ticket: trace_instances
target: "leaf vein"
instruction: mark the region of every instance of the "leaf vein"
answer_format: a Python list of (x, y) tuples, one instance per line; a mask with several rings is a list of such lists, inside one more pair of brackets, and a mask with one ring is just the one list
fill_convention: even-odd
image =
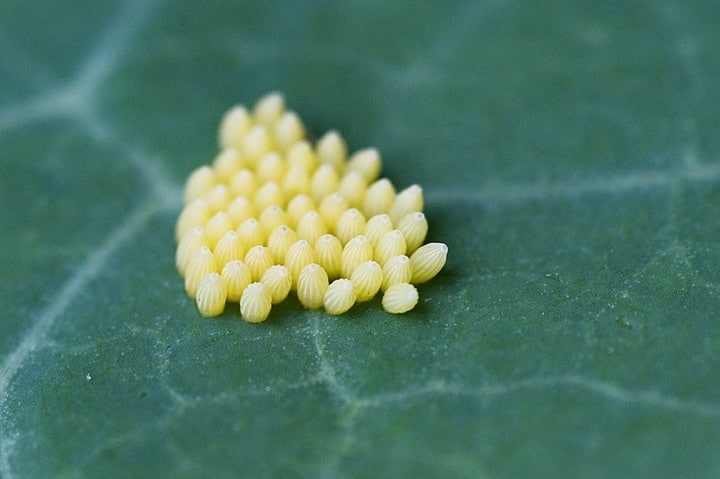
[(563, 375), (561, 376), (539, 377), (526, 379), (504, 384), (503, 383), (472, 387), (440, 381), (433, 381), (419, 387), (402, 391), (379, 394), (366, 399), (365, 403), (367, 407), (381, 407), (391, 403), (399, 402), (414, 398), (431, 395), (448, 395), (467, 396), (481, 398), (489, 398), (532, 389), (562, 387), (573, 387), (622, 403), (642, 405), (680, 414), (693, 415), (711, 419), (720, 420), (720, 407), (715, 404), (686, 400), (665, 394), (654, 390), (636, 391), (625, 389), (612, 383), (575, 375)]
[(555, 199), (573, 199), (593, 195), (603, 195), (618, 196), (639, 191), (672, 188), (678, 181), (686, 181), (690, 183), (716, 183), (720, 181), (720, 164), (699, 164), (691, 163), (680, 169), (656, 171), (650, 170), (569, 182), (563, 181), (544, 183), (510, 184), (489, 184), (481, 187), (465, 188), (444, 188), (428, 189), (426, 195), (429, 203), (439, 205), (490, 203), (517, 203)]

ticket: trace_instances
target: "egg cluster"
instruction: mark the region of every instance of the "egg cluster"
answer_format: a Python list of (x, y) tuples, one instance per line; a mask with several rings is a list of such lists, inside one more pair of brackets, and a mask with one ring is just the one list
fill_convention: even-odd
[(415, 285), (429, 280), (441, 270), (446, 261), (447, 247), (444, 243), (424, 243), (429, 226), (423, 211), (423, 190), (416, 184), (398, 192), (388, 179), (379, 179), (382, 159), (375, 148), (362, 149), (348, 156), (346, 143), (336, 131), (329, 131), (313, 144), (308, 140), (304, 126), (297, 114), (286, 109), (282, 94), (272, 93), (260, 99), (251, 112), (242, 106), (233, 107), (222, 118), (219, 134), (220, 151), (211, 166), (201, 166), (190, 174), (184, 189), (184, 207), (176, 223), (176, 267), (185, 281), (186, 293), (196, 301), (199, 312), (208, 318), (223, 313), (226, 303), (239, 303), (241, 315), (248, 322), (266, 321), (273, 304), (281, 303), (293, 290), (304, 307), (314, 309), (324, 308), (329, 314), (337, 315), (348, 311), (356, 302), (369, 301), (382, 291), (382, 307), (390, 313), (404, 313), (415, 307), (419, 297)]

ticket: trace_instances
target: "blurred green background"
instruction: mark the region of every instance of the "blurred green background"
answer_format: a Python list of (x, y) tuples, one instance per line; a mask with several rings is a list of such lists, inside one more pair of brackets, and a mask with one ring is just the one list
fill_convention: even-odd
[[(720, 4), (715, 1), (574, 1), (488, 0), (457, 2), (185, 1), (27, 2), (4, 0), (0, 17), (0, 306), (0, 478), (51, 477), (468, 477), (720, 477), (720, 219), (720, 81)], [(439, 277), (420, 288), (421, 304), (400, 318), (385, 314), (376, 300), (336, 319), (286, 301), (263, 325), (245, 324), (233, 310), (216, 320), (200, 319), (175, 271), (173, 229), (185, 176), (215, 156), (217, 126), (223, 112), (235, 103), (250, 104), (270, 90), (281, 90), (315, 136), (336, 127), (354, 149), (376, 145), (384, 156), (384, 172), (399, 188), (418, 182), (426, 191), (430, 238), (450, 245), (449, 263)]]

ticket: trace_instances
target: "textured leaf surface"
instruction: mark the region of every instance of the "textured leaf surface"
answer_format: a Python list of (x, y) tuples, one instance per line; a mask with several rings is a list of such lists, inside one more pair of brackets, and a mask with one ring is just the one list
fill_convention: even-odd
[[(54, 477), (718, 477), (720, 473), (720, 219), (720, 83), (718, 2), (467, 1), (462, 3), (320, 2), (45, 2), (42, 7), (14, 0), (4, 2), (0, 33), (0, 259), (4, 279), (0, 294), (0, 477), (7, 478)], [(184, 177), (216, 152), (216, 126), (224, 110), (236, 102), (250, 103), (269, 90), (282, 90), (316, 135), (337, 127), (353, 149), (376, 145), (385, 156), (384, 174), (400, 186), (424, 185), (432, 239), (449, 243), (449, 262), (439, 277), (420, 288), (421, 304), (400, 318), (383, 313), (377, 300), (338, 318), (301, 310), (295, 300), (276, 308), (265, 325), (245, 324), (233, 310), (216, 320), (200, 319), (173, 267), (173, 227)]]

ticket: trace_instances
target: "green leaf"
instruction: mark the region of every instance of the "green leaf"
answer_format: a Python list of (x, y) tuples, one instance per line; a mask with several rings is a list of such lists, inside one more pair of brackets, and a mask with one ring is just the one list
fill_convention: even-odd
[[(720, 473), (720, 140), (718, 3), (709, 1), (575, 2), (571, 1), (397, 2), (46, 2), (5, 1), (0, 19), (0, 261), (4, 278), (0, 294), (0, 478), (49, 477), (718, 477)], [(338, 128), (353, 149), (376, 145), (384, 156), (384, 174), (400, 187), (419, 182), (426, 191), (431, 240), (449, 243), (448, 265), (436, 279), (420, 287), (420, 306), (402, 317), (385, 314), (376, 300), (339, 317), (302, 310), (294, 299), (279, 306), (264, 325), (245, 324), (233, 307), (217, 320), (201, 319), (175, 271), (173, 229), (185, 176), (214, 157), (219, 118), (233, 103), (251, 103), (270, 90), (281, 90), (315, 135)]]

